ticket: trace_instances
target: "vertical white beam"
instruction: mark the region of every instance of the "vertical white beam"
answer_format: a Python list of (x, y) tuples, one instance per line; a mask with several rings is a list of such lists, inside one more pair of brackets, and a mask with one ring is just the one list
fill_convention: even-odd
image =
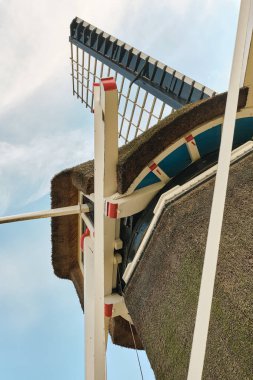
[(94, 314), (94, 248), (92, 238), (88, 237), (84, 239), (84, 308), (85, 324), (84, 328), (85, 332), (85, 380), (94, 380), (95, 373), (94, 372)]
[[(116, 172), (118, 160), (118, 94), (116, 84), (114, 79), (109, 78), (101, 80), (101, 103), (103, 115), (103, 120), (100, 126), (104, 128), (104, 170), (103, 199), (109, 197), (117, 192), (117, 172)], [(114, 247), (116, 228), (116, 219), (104, 216), (104, 295), (110, 295), (112, 291), (113, 283)]]
[(94, 205), (95, 209), (94, 218), (95, 241), (94, 246), (94, 343), (94, 380), (104, 380), (106, 377), (106, 365), (105, 356), (106, 352), (105, 341), (104, 308), (104, 296), (111, 293), (112, 289), (113, 257), (114, 251), (115, 229), (115, 220), (112, 220), (105, 216), (105, 197), (109, 196), (116, 192), (117, 188), (116, 168), (118, 157), (118, 126), (117, 122), (118, 102), (118, 95), (115, 80), (109, 78), (101, 80), (100, 86), (94, 86), (95, 122), (94, 140), (95, 146), (95, 201)]
[[(84, 318), (85, 344), (85, 380), (95, 380), (95, 272), (95, 247), (90, 245), (93, 244), (88, 239), (84, 239), (84, 246), (83, 250), (84, 260)], [(102, 110), (100, 104), (100, 90), (99, 85), (94, 86), (94, 123), (96, 126), (96, 120), (98, 120), (102, 117), (101, 114)], [(101, 379), (105, 379), (105, 369), (103, 370)], [(103, 361), (104, 354), (102, 357), (102, 365), (104, 369), (106, 364)], [(102, 349), (101, 347), (100, 350), (103, 354), (103, 340), (101, 340)], [(93, 254), (90, 252), (93, 247)], [(102, 263), (103, 266), (103, 260)], [(103, 338), (103, 332), (102, 335)]]
[(100, 95), (98, 98), (98, 91), (101, 91), (100, 87), (96, 85), (94, 88), (94, 134), (95, 164), (94, 187), (95, 187), (94, 220), (95, 239), (94, 246), (94, 318), (94, 358), (93, 367), (95, 380), (104, 380), (106, 376), (105, 349), (104, 318), (104, 223), (103, 219), (104, 211), (104, 199), (103, 195), (104, 181), (104, 157), (105, 153), (104, 146), (104, 129), (102, 121), (104, 117), (102, 108), (100, 102)]
[(240, 84), (242, 76), (246, 39), (248, 30), (250, 11), (252, 0), (242, 0), (239, 17), (235, 47), (232, 66), (226, 107), (223, 126), (218, 166), (212, 205), (205, 256), (200, 289), (200, 291), (194, 333), (188, 375), (188, 380), (200, 380), (202, 376), (206, 347), (211, 308), (217, 263), (224, 209), (229, 171), (233, 138)]

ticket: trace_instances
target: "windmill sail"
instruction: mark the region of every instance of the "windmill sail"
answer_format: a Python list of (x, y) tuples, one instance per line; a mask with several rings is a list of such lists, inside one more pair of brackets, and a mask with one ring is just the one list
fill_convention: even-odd
[(120, 144), (126, 144), (166, 116), (170, 114), (173, 109), (177, 109), (187, 104), (215, 95), (214, 91), (149, 56), (86, 22), (76, 17), (70, 25), (71, 60), (72, 68), (73, 94), (77, 96), (92, 112), (94, 107), (93, 83), (104, 77), (115, 77), (119, 91), (119, 134)]

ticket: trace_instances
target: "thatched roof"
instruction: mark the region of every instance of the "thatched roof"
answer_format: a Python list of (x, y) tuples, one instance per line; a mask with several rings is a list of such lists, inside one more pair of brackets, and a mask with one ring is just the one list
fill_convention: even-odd
[[(167, 206), (125, 291), (126, 303), (157, 379), (186, 379), (189, 362), (203, 262), (214, 184), (213, 178)], [(236, 380), (241, 379), (253, 379), (253, 230), (253, 152), (231, 166), (229, 181), (215, 287), (207, 349), (203, 376), (203, 380), (224, 379)]]
[[(150, 161), (166, 148), (174, 143), (180, 138), (200, 125), (218, 117), (224, 114), (227, 95), (227, 93), (223, 93), (215, 96), (186, 106), (173, 113), (132, 141), (119, 149), (119, 160), (117, 168), (118, 186), (118, 191), (121, 195), (127, 190), (135, 178)], [(56, 176), (53, 180), (52, 184), (56, 181), (58, 177), (66, 174), (71, 177), (71, 181), (75, 187), (87, 194), (94, 193), (94, 162), (91, 160), (75, 167), (64, 171)], [(244, 107), (247, 100), (248, 88), (241, 88), (238, 105), (238, 110)]]
[[(118, 181), (118, 192), (121, 193), (125, 192), (142, 169), (157, 155), (180, 138), (200, 125), (224, 114), (227, 93), (223, 93), (212, 98), (188, 105), (170, 115), (155, 126), (147, 131), (130, 143), (119, 149), (119, 161), (117, 169)], [(79, 267), (77, 255), (78, 249), (78, 216), (67, 216), (52, 219), (52, 261), (55, 274), (59, 277), (72, 280), (76, 288), (81, 304), (83, 304), (83, 286), (82, 275)], [(51, 190), (52, 208), (74, 205), (78, 204), (78, 189), (87, 194), (94, 192), (94, 169), (93, 160), (69, 169), (67, 169), (55, 176), (52, 181)], [(239, 109), (245, 106), (248, 92), (248, 88), (243, 88), (240, 92), (238, 108)], [(132, 344), (132, 338), (127, 330), (129, 337), (128, 347)], [(120, 342), (120, 338), (116, 338), (115, 334), (111, 331), (116, 341)]]

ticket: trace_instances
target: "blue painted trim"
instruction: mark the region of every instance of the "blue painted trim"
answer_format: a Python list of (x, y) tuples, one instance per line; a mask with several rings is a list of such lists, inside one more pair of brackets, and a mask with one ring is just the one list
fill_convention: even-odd
[(185, 168), (191, 164), (191, 158), (188, 152), (188, 150), (186, 144), (183, 144), (172, 152), (167, 156), (159, 162), (159, 167), (171, 178), (175, 176), (185, 169)]
[(136, 190), (140, 189), (147, 186), (160, 182), (160, 180), (152, 171), (148, 173), (139, 184), (136, 188)]
[(218, 125), (205, 131), (196, 136), (195, 137), (195, 141), (199, 151), (201, 157), (203, 157), (208, 154), (214, 151), (219, 149), (221, 137), (221, 125)]
[[(182, 144), (182, 145), (169, 154), (158, 163), (159, 167), (171, 178), (176, 176), (192, 163), (186, 144)], [(219, 124), (195, 136), (195, 139), (201, 158), (219, 149), (221, 138), (221, 134), (222, 126)], [(245, 143), (253, 138), (253, 117), (248, 117), (244, 118), (238, 119), (236, 121), (233, 145), (233, 149)], [(136, 188), (136, 190), (150, 185), (160, 181), (158, 177), (150, 171), (142, 180)]]

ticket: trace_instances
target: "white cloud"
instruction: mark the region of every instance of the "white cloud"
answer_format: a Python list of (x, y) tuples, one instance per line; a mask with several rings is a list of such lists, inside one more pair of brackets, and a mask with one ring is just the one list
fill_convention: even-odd
[(69, 71), (69, 62), (68, 58), (70, 54), (68, 39), (69, 33), (69, 25), (72, 19), (77, 15), (108, 29), (113, 31), (120, 21), (124, 12), (124, 8), (127, 4), (127, 0), (123, 0), (119, 1), (115, 0), (107, 1), (94, 0), (91, 2), (65, 0), (60, 2), (47, 0), (40, 2), (29, 0), (22, 0), (22, 6), (19, 0), (11, 0), (0, 4), (1, 25), (0, 42), (1, 47), (0, 64), (1, 69), (0, 74), (1, 89), (0, 94), (1, 112), (7, 108), (11, 108), (18, 102), (22, 101), (38, 87), (48, 80), (53, 80), (53, 75), (57, 72), (61, 72), (65, 76)]
[(17, 208), (36, 200), (49, 192), (50, 180), (58, 171), (73, 165), (89, 159), (92, 155), (92, 148), (91, 144), (84, 149), (84, 142), (83, 131), (79, 129), (73, 131), (67, 132), (61, 135), (56, 135), (53, 137), (42, 137), (39, 139), (32, 139), (26, 144), (11, 144), (7, 142), (0, 142), (0, 184), (1, 190), (0, 211), (2, 215), (8, 208), (10, 204), (14, 202)]
[[(203, 1), (182, 0), (178, 1), (170, 0), (162, 0), (159, 4), (143, 0), (109, 0), (105, 1), (97, 0), (90, 1), (76, 0), (77, 1), (65, 0), (60, 2), (47, 0), (40, 2), (29, 0), (22, 0), (22, 7), (19, 0), (10, 0), (6, 2), (0, 2), (1, 25), (0, 42), (1, 48), (0, 65), (1, 69), (0, 76), (1, 89), (0, 94), (1, 112), (23, 100), (39, 86), (48, 80), (53, 80), (53, 76), (57, 72), (67, 75), (69, 68), (69, 48), (68, 39), (70, 22), (76, 15), (113, 34), (118, 32), (127, 39), (134, 40), (138, 48), (142, 48), (158, 39), (163, 41), (163, 45), (167, 42), (172, 41), (172, 47), (179, 42), (175, 53), (184, 51), (185, 46), (182, 42), (182, 38), (187, 40), (187, 36), (193, 29), (200, 30), (201, 23), (203, 27), (202, 32), (213, 23), (209, 16), (222, 18), (225, 16), (224, 9), (238, 7), (239, 0), (224, 0), (217, 2), (209, 0)], [(161, 36), (163, 32), (167, 34), (167, 38)], [(170, 64), (170, 59), (166, 59), (166, 63)], [(211, 28), (215, 32), (215, 24)]]

